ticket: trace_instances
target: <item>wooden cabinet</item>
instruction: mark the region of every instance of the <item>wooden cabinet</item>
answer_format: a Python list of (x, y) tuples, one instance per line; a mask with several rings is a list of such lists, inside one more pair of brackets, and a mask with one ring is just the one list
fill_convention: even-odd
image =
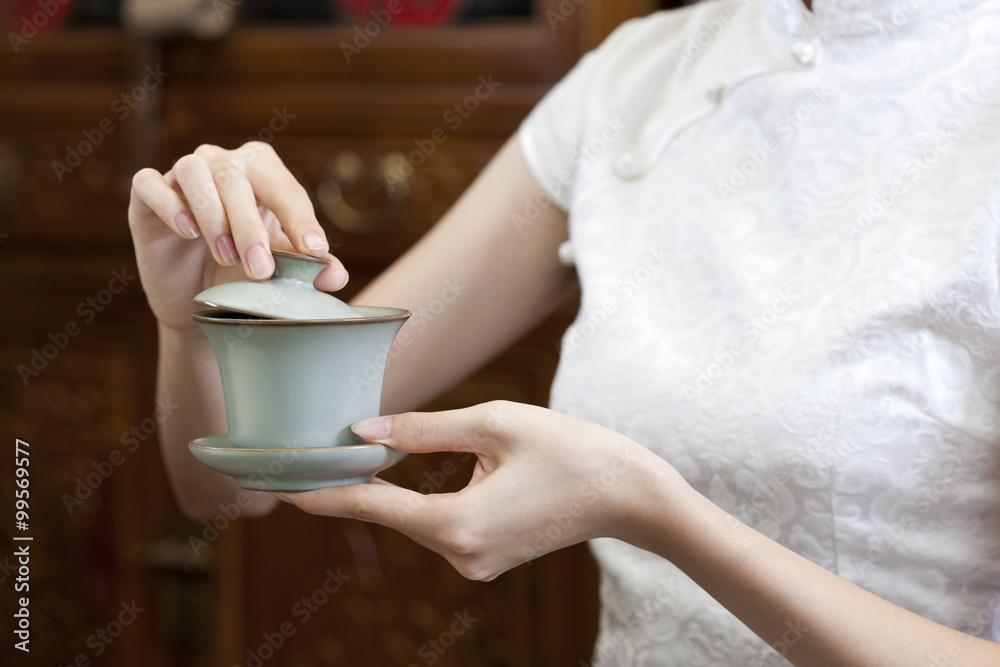
[[(550, 86), (622, 19), (652, 10), (655, 3), (539, 0), (530, 18), (422, 29), (387, 28), (348, 58), (342, 44), (354, 44), (352, 26), (240, 26), (218, 42), (175, 39), (161, 44), (131, 40), (115, 28), (72, 29), (31, 40), (18, 54), (0, 53), (0, 293), (6, 306), (0, 347), (4, 438), (27, 440), (32, 446), (32, 653), (26, 657), (6, 643), (0, 651), (4, 664), (210, 665), (463, 665), (576, 665), (588, 662), (596, 629), (596, 572), (584, 545), (562, 550), (484, 584), (464, 580), (442, 559), (395, 532), (362, 523), (313, 517), (284, 506), (262, 520), (231, 519), (225, 507), (208, 523), (182, 518), (170, 497), (155, 442), (157, 423), (172, 408), (154, 403), (155, 328), (138, 283), (125, 216), (129, 180), (138, 166), (166, 167), (204, 142), (234, 147), (251, 137), (269, 141), (311, 193), (336, 252), (352, 272), (351, 295), (421, 236), (455, 199)], [(569, 305), (428, 409), (459, 407), (498, 397), (544, 405), (557, 360), (558, 338), (575, 313)], [(439, 492), (461, 487), (474, 463), (458, 455), (411, 456), (384, 476), (397, 483)], [(406, 164), (406, 181), (389, 193), (384, 179)], [(12, 506), (13, 488), (3, 481), (4, 502)], [(7, 619), (15, 603), (5, 595)]]

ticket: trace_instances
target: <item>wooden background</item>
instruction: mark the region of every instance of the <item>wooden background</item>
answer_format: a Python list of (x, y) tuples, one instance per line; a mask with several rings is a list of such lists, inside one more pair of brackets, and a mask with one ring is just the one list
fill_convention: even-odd
[[(204, 141), (233, 148), (268, 127), (277, 108), (295, 116), (268, 139), (315, 198), (321, 220), (352, 276), (348, 297), (421, 236), (460, 193), (545, 91), (622, 20), (657, 9), (655, 2), (538, 0), (531, 17), (418, 30), (388, 29), (347, 64), (338, 45), (353, 36), (350, 25), (241, 25), (220, 41), (138, 39), (113, 26), (72, 27), (34, 38), (17, 52), (0, 47), (0, 353), (0, 424), (9, 447), (18, 437), (31, 445), (31, 654), (2, 643), (0, 663), (7, 665), (255, 665), (308, 667), (326, 665), (588, 665), (596, 629), (596, 570), (584, 545), (554, 553), (486, 584), (461, 579), (444, 560), (391, 531), (355, 522), (316, 518), (284, 506), (262, 520), (229, 519), (222, 508), (213, 528), (183, 518), (170, 497), (156, 444), (155, 329), (138, 281), (125, 215), (130, 177), (142, 165), (164, 169)], [(544, 405), (557, 361), (558, 338), (576, 313), (571, 305), (428, 408), (462, 407), (497, 397)], [(407, 154), (441, 124), (442, 112), (471, 93), (482, 74), (503, 83), (411, 176), (406, 200), (389, 202), (371, 187), (381, 160), (396, 150)], [(415, 488), (427, 481), (442, 491), (461, 487), (473, 464), (457, 455), (410, 457), (384, 476)], [(323, 210), (320, 194), (352, 158), (359, 167), (359, 190), (346, 198), (364, 229), (348, 232), (343, 209)], [(0, 566), (6, 629), (14, 609), (13, 519), (2, 522), (7, 543)], [(142, 82), (148, 67), (169, 73), (125, 116), (115, 101)], [(93, 145), (73, 170), (54, 169), (80, 141)], [(13, 473), (5, 464), (1, 481), (4, 508), (13, 508)], [(549, 10), (567, 18), (550, 26)], [(107, 118), (113, 131), (96, 131)]]

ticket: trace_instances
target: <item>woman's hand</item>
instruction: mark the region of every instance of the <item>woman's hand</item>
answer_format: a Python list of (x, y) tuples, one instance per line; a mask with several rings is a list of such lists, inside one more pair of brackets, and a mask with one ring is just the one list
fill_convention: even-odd
[(432, 413), (409, 413), (360, 421), (353, 429), (366, 440), (413, 453), (464, 451), (475, 453), (479, 459), (468, 486), (457, 493), (424, 495), (377, 480), (371, 484), (331, 487), (309, 492), (275, 495), (313, 514), (355, 518), (375, 522), (398, 530), (445, 557), (464, 577), (489, 581), (514, 566), (560, 548), (602, 535), (626, 539), (646, 512), (649, 487), (660, 479), (651, 471), (673, 473), (679, 489), (688, 485), (661, 459), (627, 438), (590, 422), (534, 406), (499, 401), (460, 410)]
[(487, 581), (524, 561), (586, 539), (603, 536), (619, 538), (670, 560), (793, 665), (855, 667), (939, 664), (991, 667), (1000, 664), (1000, 645), (968, 636), (892, 605), (741, 524), (692, 489), (670, 465), (629, 439), (591, 423), (537, 407), (497, 401), (468, 409), (437, 413), (410, 413), (361, 421), (353, 428), (367, 440), (410, 452), (470, 451), (480, 457), (469, 485), (458, 493), (423, 495), (382, 482), (329, 488), (296, 494), (274, 494), (311, 513), (373, 521), (397, 529), (446, 558), (466, 577)]
[(328, 251), (329, 245), (306, 192), (267, 143), (251, 141), (234, 151), (203, 144), (192, 154), (182, 157), (163, 175), (152, 169), (143, 169), (134, 176), (128, 214), (140, 277), (151, 308), (160, 324), (177, 330), (195, 326), (190, 317), (194, 309), (193, 297), (205, 288), (247, 276), (257, 280), (268, 278), (274, 270), (270, 247), (333, 259), (333, 264), (318, 277), (316, 287), (329, 291), (339, 289), (348, 281), (345, 269)]

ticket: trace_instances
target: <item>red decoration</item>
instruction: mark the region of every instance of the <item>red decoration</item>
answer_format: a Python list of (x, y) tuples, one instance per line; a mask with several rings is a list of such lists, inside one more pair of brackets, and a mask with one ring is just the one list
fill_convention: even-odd
[(460, 9), (463, 0), (336, 0), (336, 4), (345, 10), (351, 12), (359, 23), (376, 20), (384, 24), (387, 16), (390, 23), (395, 22), (402, 24), (438, 24), (446, 22)]
[(0, 0), (0, 30), (7, 32), (12, 32), (21, 37), (30, 39), (35, 34), (53, 31), (60, 28), (72, 12), (74, 0)]

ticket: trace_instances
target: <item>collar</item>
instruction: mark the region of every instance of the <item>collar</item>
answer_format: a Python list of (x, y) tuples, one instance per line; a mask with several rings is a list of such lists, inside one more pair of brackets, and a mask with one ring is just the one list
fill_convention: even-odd
[(775, 30), (795, 37), (825, 40), (878, 35), (887, 36), (902, 30), (908, 30), (930, 21), (962, 16), (962, 11), (983, 3), (978, 0), (813, 0), (811, 12), (801, 0), (763, 0), (765, 18)]

